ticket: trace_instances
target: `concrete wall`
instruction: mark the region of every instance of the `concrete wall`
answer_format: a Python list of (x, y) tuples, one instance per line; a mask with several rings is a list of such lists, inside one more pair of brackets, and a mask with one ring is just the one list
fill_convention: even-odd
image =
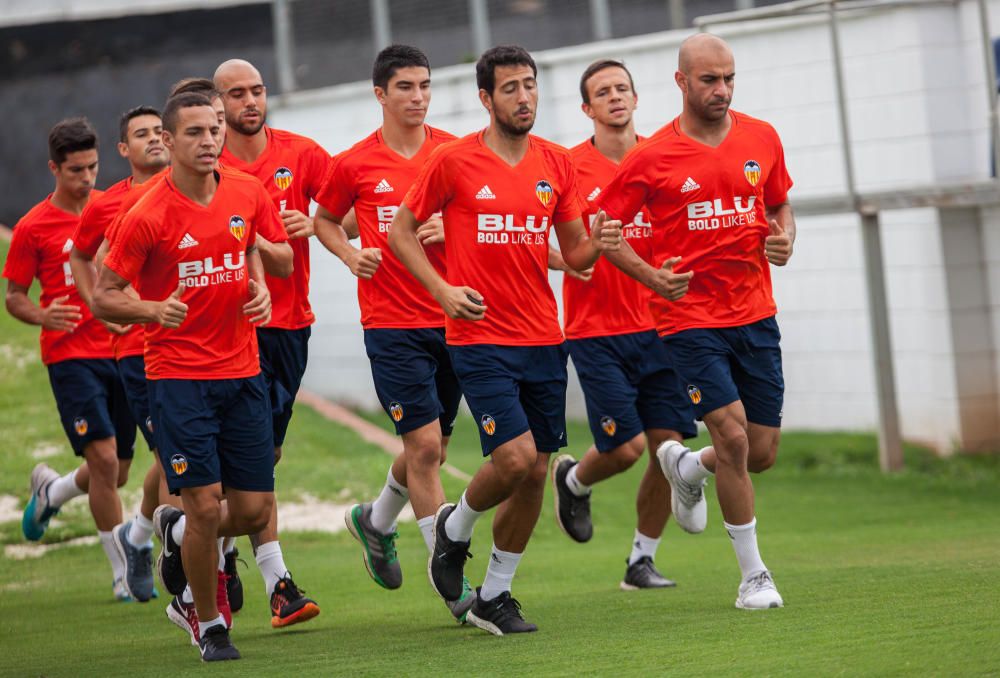
[[(989, 173), (986, 83), (975, 3), (872, 10), (840, 16), (857, 182), (862, 192), (985, 178)], [(796, 253), (790, 266), (774, 273), (783, 336), (787, 390), (784, 422), (794, 429), (874, 429), (877, 421), (859, 223), (853, 215), (800, 217)], [(882, 219), (893, 345), (904, 435), (948, 450), (962, 440), (960, 377), (954, 343), (954, 303), (964, 293), (947, 268), (957, 259), (943, 251), (951, 217), (931, 208), (885, 212)], [(828, 29), (823, 20), (811, 17), (718, 27), (735, 49), (738, 76), (733, 108), (770, 121), (782, 136), (795, 186), (791, 200), (844, 193), (845, 186)], [(647, 135), (679, 113), (680, 97), (672, 79), (679, 44), (687, 32), (670, 32), (538, 53), (541, 98), (535, 132), (566, 145), (577, 143), (592, 132), (587, 118), (579, 111), (578, 77), (588, 63), (602, 57), (624, 58), (632, 71), (639, 95), (638, 130)], [(319, 316), (306, 385), (339, 399), (370, 406), (376, 404), (361, 341), (353, 279), (338, 261), (317, 247), (313, 255), (313, 302)], [(380, 124), (380, 111), (366, 82), (286, 97), (272, 115), (273, 124), (312, 136), (333, 153), (344, 149)], [(979, 307), (990, 330), (978, 364), (989, 366), (980, 388), (995, 404), (1000, 374), (996, 359), (1000, 349), (1000, 209), (976, 212), (981, 228)], [(477, 100), (472, 64), (436, 70), (429, 122), (460, 135), (483, 127), (488, 120)], [(1000, 27), (1000, 0), (989, 2), (992, 25)], [(572, 396), (571, 413), (582, 414), (578, 395)]]

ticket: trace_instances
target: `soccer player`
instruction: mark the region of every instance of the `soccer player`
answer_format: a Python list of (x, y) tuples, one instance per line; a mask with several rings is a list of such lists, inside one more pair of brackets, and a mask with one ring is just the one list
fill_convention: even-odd
[[(128, 160), (131, 170), (130, 176), (114, 184), (100, 196), (91, 200), (84, 209), (73, 237), (74, 244), (69, 259), (76, 285), (81, 297), (89, 308), (96, 276), (95, 256), (129, 192), (153, 177), (169, 164), (169, 156), (161, 140), (161, 121), (159, 112), (150, 106), (139, 106), (124, 113), (120, 118), (118, 153)], [(142, 503), (134, 518), (118, 525), (112, 530), (113, 543), (126, 566), (124, 586), (129, 596), (143, 603), (156, 595), (153, 583), (152, 562), (152, 514), (161, 501), (170, 501), (161, 495), (162, 472), (158, 461), (154, 461), (144, 478)], [(126, 327), (105, 323), (114, 334), (113, 350), (122, 384), (133, 420), (137, 423), (150, 449), (156, 452), (150, 421), (143, 357), (144, 333), (141, 327)]]
[[(395, 549), (397, 516), (409, 500), (428, 549), (432, 547), (434, 514), (445, 498), (439, 474), (462, 395), (445, 345), (445, 316), (436, 301), (414, 278), (388, 247), (389, 227), (401, 201), (434, 149), (456, 137), (424, 123), (431, 97), (430, 65), (422, 51), (406, 45), (391, 45), (377, 55), (373, 70), (374, 95), (382, 108), (384, 122), (379, 129), (336, 158), (328, 181), (319, 196), (318, 237), (358, 278), (358, 292), (365, 343), (379, 400), (403, 441), (403, 453), (394, 460), (381, 493), (374, 501), (354, 505), (344, 517), (350, 531), (362, 546), (364, 562), (374, 582), (388, 589), (401, 587), (402, 575)], [(417, 236), (436, 271), (443, 275), (446, 269), (441, 217), (433, 214), (418, 228)], [(467, 582), (458, 600), (446, 601), (454, 617), (461, 622), (475, 598)], [(360, 229), (361, 249), (353, 248), (341, 223), (352, 207)]]
[[(589, 282), (567, 277), (563, 281), (564, 322), (567, 345), (583, 387), (589, 423), (595, 442), (578, 463), (568, 453), (555, 459), (552, 475), (557, 521), (566, 534), (579, 543), (590, 540), (593, 530), (590, 514), (591, 486), (631, 467), (649, 448), (649, 461), (639, 486), (636, 501), (638, 522), (621, 589), (630, 590), (674, 586), (674, 582), (663, 577), (654, 565), (655, 552), (670, 511), (670, 488), (654, 453), (666, 439), (678, 441), (696, 434), (693, 411), (657, 334), (649, 308), (649, 290), (605, 261), (598, 260)], [(571, 150), (586, 218), (594, 219), (597, 212), (595, 201), (614, 174), (623, 157), (638, 141), (632, 117), (638, 101), (631, 74), (621, 62), (603, 59), (588, 66), (580, 80), (583, 112), (594, 122), (594, 135)], [(651, 225), (641, 212), (623, 230), (623, 238), (646, 261), (652, 260)]]
[[(473, 526), (484, 511), (499, 505), (493, 525), (494, 542), (485, 579), (467, 616), (469, 622), (497, 635), (538, 630), (523, 618), (519, 604), (511, 595), (510, 584), (540, 512), (550, 453), (566, 445), (565, 416), (566, 358), (556, 305), (547, 277), (548, 233), (554, 225), (564, 260), (577, 271), (591, 267), (603, 250), (620, 246), (620, 224), (597, 215), (589, 237), (580, 215), (575, 173), (567, 150), (530, 134), (537, 106), (536, 66), (522, 47), (502, 46), (485, 51), (476, 65), (480, 101), (491, 116), (488, 128), (440, 147), (430, 157), (396, 213), (389, 235), (390, 247), (446, 312), (446, 338), (455, 371), (479, 429), (483, 453), (492, 460), (480, 467), (458, 504), (443, 504), (435, 514), (433, 551), (427, 567), (433, 587), (447, 601), (462, 596), (464, 564), (468, 556)], [(443, 211), (448, 278), (444, 279), (432, 265), (417, 236), (418, 227), (437, 211)]]
[(730, 110), (735, 74), (734, 58), (728, 45), (715, 35), (699, 34), (687, 39), (681, 46), (675, 80), (684, 96), (681, 115), (631, 151), (597, 202), (615, 218), (629, 219), (646, 205), (654, 227), (654, 267), (627, 248), (610, 256), (616, 265), (659, 294), (651, 301), (654, 318), (697, 414), (707, 425), (714, 446), (695, 453), (669, 440), (657, 452), (672, 489), (672, 506), (677, 522), (689, 532), (703, 531), (707, 517), (702, 486), (713, 471), (726, 529), (734, 546), (742, 577), (735, 606), (746, 609), (780, 608), (784, 603), (758, 551), (753, 489), (748, 471), (760, 472), (773, 465), (779, 442), (784, 383), (769, 265), (784, 266), (791, 256), (796, 227), (787, 194), (792, 182), (786, 170), (782, 145), (774, 129), (767, 123)]
[[(161, 505), (154, 515), (155, 532), (164, 544), (157, 566), (166, 589), (178, 596), (190, 582), (198, 618), (198, 640), (203, 661), (240, 658), (229, 637), (228, 621), (217, 605), (221, 545), (217, 538), (260, 532), (273, 509), (273, 449), (269, 398), (260, 371), (255, 326), (270, 319), (270, 299), (256, 242), (258, 232), (272, 242), (274, 251), (291, 265), (292, 257), (277, 211), (260, 183), (246, 174), (216, 167), (222, 132), (209, 98), (189, 92), (169, 99), (163, 111), (163, 140), (171, 154), (171, 173), (156, 185), (126, 215), (101, 269), (93, 300), (96, 314), (111, 323), (146, 323), (146, 369), (159, 453), (171, 492), (180, 493), (185, 511)], [(131, 280), (142, 298), (138, 300), (122, 292)]]
[[(52, 388), (65, 433), (76, 455), (85, 458), (85, 464), (63, 477), (44, 464), (37, 465), (31, 475), (31, 496), (23, 514), (22, 527), (26, 539), (40, 540), (50, 520), (67, 500), (87, 493), (91, 512), (103, 547), (112, 566), (114, 593), (119, 600), (129, 599), (123, 583), (125, 565), (113, 543), (112, 529), (121, 522), (122, 510), (117, 489), (126, 483), (133, 452), (135, 425), (130, 416), (114, 362), (109, 331), (89, 312), (77, 289), (68, 260), (80, 214), (93, 194), (98, 170), (97, 134), (87, 120), (75, 117), (56, 124), (49, 133), (49, 168), (55, 179), (55, 191), (26, 214), (15, 227), (3, 274), (7, 281), (6, 310), (26, 324), (41, 325), (41, 357), (48, 370)], [(41, 284), (40, 304), (35, 304), (27, 295), (35, 277)]]
[[(294, 272), (286, 279), (268, 275), (266, 281), (272, 296), (272, 317), (268, 326), (257, 328), (262, 373), (271, 396), (275, 463), (279, 461), (294, 402), (306, 368), (308, 342), (315, 317), (309, 303), (309, 239), (314, 231), (309, 212), (310, 200), (316, 196), (328, 170), (329, 156), (317, 143), (305, 137), (266, 126), (267, 92), (260, 74), (252, 64), (242, 60), (229, 60), (220, 65), (214, 74), (214, 85), (221, 95), (226, 117), (225, 145), (219, 161), (227, 167), (243, 171), (255, 176), (264, 186), (280, 213), (294, 256)], [(277, 628), (307, 621), (320, 613), (317, 603), (301, 594), (285, 564), (278, 536), (276, 504), (267, 526), (261, 533), (250, 536), (257, 564), (263, 577), (272, 615), (271, 626)]]

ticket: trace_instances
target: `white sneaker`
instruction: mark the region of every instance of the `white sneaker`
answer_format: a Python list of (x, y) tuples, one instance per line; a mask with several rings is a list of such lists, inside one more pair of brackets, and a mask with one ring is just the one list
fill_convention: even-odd
[(735, 605), (738, 609), (766, 609), (783, 607), (783, 600), (777, 590), (772, 577), (769, 571), (764, 570), (747, 577), (740, 585)]
[(707, 505), (703, 490), (706, 480), (704, 479), (696, 483), (691, 483), (683, 479), (679, 471), (679, 460), (692, 451), (679, 442), (669, 439), (659, 447), (656, 454), (662, 471), (671, 486), (671, 505), (673, 514), (679, 526), (687, 532), (695, 534), (703, 532), (707, 524)]

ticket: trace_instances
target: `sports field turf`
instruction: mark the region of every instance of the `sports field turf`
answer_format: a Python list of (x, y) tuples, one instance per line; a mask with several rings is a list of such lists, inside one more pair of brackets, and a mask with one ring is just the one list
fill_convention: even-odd
[[(59, 549), (36, 559), (13, 560), (0, 553), (0, 676), (177, 675), (193, 672), (232, 675), (777, 675), (989, 675), (1000, 671), (1000, 457), (938, 461), (919, 449), (908, 449), (909, 471), (887, 478), (876, 471), (874, 437), (848, 434), (787, 434), (775, 469), (755, 479), (762, 551), (788, 607), (759, 613), (733, 609), (739, 572), (709, 485), (709, 530), (693, 537), (670, 524), (657, 557), (660, 570), (680, 583), (675, 590), (625, 593), (618, 590), (634, 524), (633, 493), (640, 473), (637, 468), (598, 487), (594, 493), (595, 538), (587, 545), (574, 544), (555, 527), (550, 497), (513, 587), (528, 619), (540, 626), (539, 633), (501, 639), (454, 623), (427, 583), (425, 550), (414, 522), (402, 524), (399, 545), (405, 585), (398, 591), (382, 591), (367, 577), (354, 541), (346, 534), (298, 533), (282, 538), (287, 562), (299, 584), (323, 607), (314, 621), (281, 632), (271, 630), (260, 578), (244, 539), (240, 545), (251, 565), (243, 572), (248, 604), (236, 618), (233, 638), (245, 658), (240, 662), (201, 667), (196, 651), (162, 613), (166, 599), (143, 604), (113, 602), (109, 569), (99, 545)], [(36, 331), (0, 313), (0, 495), (15, 495), (23, 507), (34, 453), (50, 444), (62, 450), (47, 462), (62, 472), (75, 464), (61, 433), (44, 370), (37, 360)], [(383, 482), (389, 457), (349, 432), (299, 407), (279, 470), (279, 497), (291, 501), (306, 494), (338, 503), (370, 496)], [(94, 534), (83, 498), (68, 505), (45, 543)], [(461, 419), (448, 460), (470, 474), (481, 462), (474, 430), (467, 417)], [(467, 572), (476, 583), (486, 568), (490, 539), (487, 520), (478, 525)], [(0, 547), (22, 543), (18, 522), (0, 523)], [(139, 450), (127, 491), (136, 492), (151, 457)], [(570, 426), (571, 451), (580, 452), (588, 439), (584, 425)], [(463, 484), (445, 476), (448, 498), (457, 499)]]

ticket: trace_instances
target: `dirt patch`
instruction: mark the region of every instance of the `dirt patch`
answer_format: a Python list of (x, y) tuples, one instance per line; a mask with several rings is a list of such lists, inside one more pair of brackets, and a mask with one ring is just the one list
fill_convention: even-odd
[(19, 501), (17, 497), (10, 495), (0, 495), (0, 523), (20, 521), (22, 514), (22, 509)]
[(83, 546), (91, 546), (99, 543), (99, 538), (95, 535), (72, 539), (67, 541), (48, 544), (12, 544), (4, 546), (4, 556), (13, 560), (22, 560), (43, 557), (47, 552), (65, 548)]
[(65, 448), (64, 446), (50, 443), (44, 443), (31, 452), (32, 459), (43, 460), (58, 456), (64, 452)]
[[(335, 533), (346, 530), (345, 514), (353, 504), (349, 503), (342, 504), (323, 501), (310, 495), (304, 495), (298, 502), (279, 502), (278, 509), (279, 517), (278, 521), (280, 533), (315, 531), (330, 533)], [(411, 509), (408, 505), (399, 516), (399, 522), (411, 522), (415, 519)]]

